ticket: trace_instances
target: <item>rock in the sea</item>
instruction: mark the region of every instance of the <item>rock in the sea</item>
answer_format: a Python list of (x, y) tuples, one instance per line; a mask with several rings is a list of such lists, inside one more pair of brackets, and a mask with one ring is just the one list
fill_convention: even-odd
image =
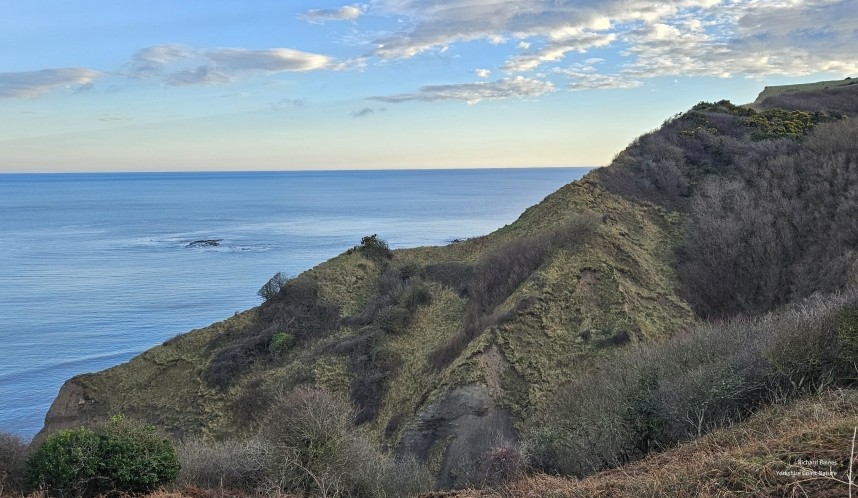
[(215, 247), (220, 245), (220, 242), (224, 239), (203, 239), (199, 240), (193, 241), (187, 244), (185, 248), (204, 247)]

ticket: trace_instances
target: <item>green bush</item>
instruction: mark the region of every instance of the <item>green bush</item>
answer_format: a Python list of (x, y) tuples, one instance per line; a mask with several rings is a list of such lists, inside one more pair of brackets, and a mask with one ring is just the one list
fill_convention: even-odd
[(286, 332), (278, 332), (273, 335), (269, 347), (269, 351), (275, 358), (279, 358), (292, 344), (294, 341), (294, 337), (290, 334)]
[(160, 485), (174, 480), (180, 467), (176, 453), (170, 441), (160, 436), (153, 427), (132, 423), (115, 416), (109, 423), (94, 430), (86, 427), (58, 431), (47, 438), (34, 452), (26, 462), (26, 475), (30, 486), (55, 496), (92, 496), (115, 491), (136, 493), (150, 491)]

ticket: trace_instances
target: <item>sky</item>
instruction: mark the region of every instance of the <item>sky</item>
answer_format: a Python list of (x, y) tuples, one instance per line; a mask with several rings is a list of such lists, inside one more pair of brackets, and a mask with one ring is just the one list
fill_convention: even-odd
[(604, 166), (636, 136), (658, 127), (664, 120), (704, 99), (751, 103), (764, 86), (858, 77), (858, 0), (368, 0), (364, 2), (271, 0), (216, 0), (196, 2), (169, 0), (4, 0), (0, 20), (0, 172), (259, 170)]

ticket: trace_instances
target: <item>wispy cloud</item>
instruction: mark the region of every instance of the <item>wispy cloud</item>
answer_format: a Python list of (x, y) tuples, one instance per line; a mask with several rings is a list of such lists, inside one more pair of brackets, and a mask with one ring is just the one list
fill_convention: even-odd
[(366, 5), (355, 4), (333, 9), (315, 9), (307, 11), (300, 15), (300, 18), (306, 21), (313, 22), (341, 21), (358, 19), (366, 11)]
[(132, 78), (145, 79), (156, 79), (169, 86), (205, 85), (229, 83), (237, 79), (244, 73), (306, 72), (329, 68), (334, 69), (334, 59), (325, 55), (284, 48), (259, 49), (227, 48), (198, 49), (180, 45), (169, 44), (144, 48), (133, 55), (130, 71), (126, 74)]
[(95, 119), (99, 120), (97, 121), (108, 122), (134, 121), (133, 118), (125, 115), (117, 114), (107, 114)]
[(64, 88), (80, 87), (91, 83), (101, 76), (99, 72), (84, 68), (59, 68), (55, 69), (45, 69), (33, 71), (0, 73), (0, 98), (26, 98), (35, 97), (57, 89)]
[(205, 51), (204, 55), (215, 62), (218, 66), (227, 69), (241, 71), (284, 72), (306, 72), (327, 68), (333, 60), (328, 56), (291, 49), (279, 48), (260, 50), (255, 50), (235, 48), (220, 48)]
[(464, 101), (470, 104), (475, 104), (483, 100), (496, 100), (500, 99), (536, 97), (555, 92), (554, 84), (548, 81), (517, 76), (512, 78), (507, 78), (492, 82), (482, 82), (444, 85), (434, 85), (421, 87), (418, 92), (414, 93), (371, 97), (370, 100), (392, 103), (399, 103), (412, 101), (429, 102), (452, 100)]
[(366, 107), (358, 111), (353, 112), (349, 115), (353, 118), (364, 118), (380, 112), (386, 112), (386, 107), (373, 108), (369, 107)]
[(546, 63), (561, 61), (568, 52), (576, 51), (582, 54), (593, 48), (606, 47), (616, 40), (616, 33), (581, 32), (563, 39), (550, 42), (539, 50), (533, 53), (524, 54), (513, 57), (504, 64), (502, 70), (509, 72), (522, 72), (531, 71)]
[(491, 70), (483, 68), (479, 68), (474, 70), (474, 74), (480, 78), (486, 78), (490, 77), (491, 73)]
[(591, 58), (582, 63), (573, 64), (563, 68), (554, 68), (551, 73), (562, 75), (572, 80), (568, 85), (569, 89), (575, 91), (607, 89), (614, 89), (635, 88), (642, 85), (641, 81), (618, 74), (603, 73), (599, 72), (596, 66), (604, 61), (600, 58)]
[(269, 107), (273, 110), (284, 111), (297, 108), (301, 108), (306, 106), (306, 101), (303, 99), (296, 99), (284, 98), (270, 104)]

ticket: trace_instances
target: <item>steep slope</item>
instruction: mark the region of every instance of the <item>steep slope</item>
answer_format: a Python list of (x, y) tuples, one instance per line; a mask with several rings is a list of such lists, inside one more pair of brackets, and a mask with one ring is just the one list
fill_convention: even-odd
[[(741, 497), (795, 496), (840, 497), (849, 495), (849, 471), (858, 472), (858, 455), (852, 451), (854, 431), (858, 423), (858, 393), (848, 390), (827, 393), (805, 399), (787, 406), (776, 406), (762, 411), (746, 422), (720, 430), (671, 450), (651, 456), (641, 461), (579, 480), (545, 475), (535, 475), (506, 485), (502, 492), (474, 490), (428, 494), (424, 497), (469, 498), (483, 497), (530, 498), (549, 496), (560, 498), (668, 496), (678, 498), (704, 496)], [(853, 494), (858, 484), (853, 484)]]
[[(524, 213), (518, 221), (490, 235), (444, 247), (418, 248), (394, 251), (391, 258), (378, 259), (360, 250), (351, 250), (305, 273), (296, 280), (310, 283), (313, 303), (335, 303), (341, 322), (303, 338), (276, 358), (269, 350), (273, 330), (287, 330), (292, 317), (274, 309), (290, 299), (278, 299), (214, 325), (175, 338), (123, 364), (99, 373), (79, 376), (66, 382), (47, 416), (43, 433), (121, 413), (153, 422), (179, 436), (193, 433), (216, 437), (251, 431), (272, 393), (307, 381), (350, 396), (359, 407), (370, 409), (364, 422), (379, 442), (429, 459), (434, 455), (438, 467), (452, 471), (458, 460), (478, 457), (481, 445), (452, 454), (445, 465), (440, 461), (450, 440), (474, 439), (490, 444), (498, 429), (508, 438), (515, 438), (513, 428), (592, 356), (605, 348), (630, 341), (662, 337), (694, 319), (690, 309), (676, 294), (668, 256), (679, 227), (677, 217), (656, 206), (637, 206), (605, 191), (592, 175), (561, 189)], [(418, 306), (401, 330), (377, 332), (382, 319), (373, 308), (383, 278), (406, 271), (421, 275), (432, 302)], [(460, 337), (470, 308), (464, 293), (469, 282), (453, 282), (448, 273), (471, 273), (473, 281), (497, 271), (504, 279), (516, 264), (524, 267), (518, 281), (491, 300), (492, 309), (480, 310), (479, 330), (432, 365), (432, 355)], [(241, 360), (229, 365), (224, 380), (213, 379), (213, 365), (239, 344)], [(558, 243), (545, 239), (559, 228), (569, 240)], [(355, 365), (355, 356), (372, 355), (372, 366)], [(456, 430), (440, 435), (432, 429), (442, 421)], [(344, 326), (366, 313), (377, 315), (359, 325)], [(454, 424), (470, 417), (472, 424)], [(373, 367), (388, 362), (384, 370)]]
[(491, 234), (442, 247), (424, 247), (389, 251), (385, 243), (370, 235), (357, 246), (287, 282), (272, 281), (271, 298), (258, 307), (211, 326), (176, 337), (120, 366), (68, 380), (51, 408), (41, 434), (122, 413), (158, 424), (178, 437), (219, 438), (254, 434), (277, 394), (311, 383), (349, 398), (358, 410), (355, 422), (383, 448), (427, 462), (443, 487), (460, 487), (472, 481), (470, 473), (489, 448), (527, 431), (564, 385), (587, 372), (618, 345), (665, 338), (698, 322), (700, 318), (762, 313), (817, 292), (841, 290), (857, 280), (858, 166), (855, 161), (856, 126), (829, 105), (826, 111), (756, 110), (724, 102), (702, 103), (634, 142), (610, 165), (564, 187), (529, 209), (515, 222)]

